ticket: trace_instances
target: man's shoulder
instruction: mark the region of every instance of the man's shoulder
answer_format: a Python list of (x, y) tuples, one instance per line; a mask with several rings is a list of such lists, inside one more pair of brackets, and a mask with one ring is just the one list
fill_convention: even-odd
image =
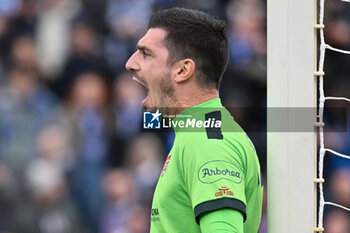
[[(220, 108), (207, 110), (206, 109), (197, 114), (196, 116), (208, 122), (202, 124), (210, 127), (194, 128), (183, 130), (179, 133), (176, 136), (179, 146), (189, 148), (193, 148), (201, 151), (210, 150), (213, 148), (217, 149), (224, 148), (227, 152), (233, 149), (240, 153), (242, 149), (246, 149), (251, 143), (245, 132), (235, 120), (229, 111), (225, 107), (221, 106)], [(219, 119), (220, 125), (218, 122)]]

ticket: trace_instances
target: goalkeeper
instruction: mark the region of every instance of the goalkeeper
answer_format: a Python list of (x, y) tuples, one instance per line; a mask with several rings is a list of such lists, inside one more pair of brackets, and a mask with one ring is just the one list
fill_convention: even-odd
[(162, 108), (162, 112), (171, 115), (180, 114), (187, 117), (190, 122), (198, 128), (194, 129), (187, 128), (180, 122), (185, 120), (179, 116), (172, 119), (175, 133), (175, 139), (174, 144), (166, 160), (154, 194), (151, 215), (151, 233), (209, 233), (216, 232), (257, 233), (260, 225), (262, 207), (263, 189), (258, 159), (253, 145), (245, 133), (222, 105), (219, 96), (218, 87), (228, 61), (228, 43), (224, 22), (200, 11), (181, 8), (172, 8), (155, 12), (150, 20), (147, 33), (138, 41), (137, 50), (129, 59), (126, 64), (127, 69), (133, 71), (133, 79), (145, 87), (148, 95), (141, 101), (145, 109), (153, 109)]

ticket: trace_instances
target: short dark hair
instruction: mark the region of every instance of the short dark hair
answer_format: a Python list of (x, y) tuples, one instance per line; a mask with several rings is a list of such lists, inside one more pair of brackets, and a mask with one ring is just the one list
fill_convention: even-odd
[(173, 63), (182, 59), (189, 58), (193, 59), (196, 64), (197, 79), (199, 83), (206, 87), (212, 87), (213, 83), (218, 88), (223, 74), (226, 68), (228, 60), (228, 42), (226, 32), (226, 23), (222, 20), (220, 20), (209, 14), (196, 10), (175, 7), (158, 11), (153, 14), (149, 22), (148, 28), (160, 28), (166, 30), (166, 35), (164, 41), (169, 53), (168, 63)]

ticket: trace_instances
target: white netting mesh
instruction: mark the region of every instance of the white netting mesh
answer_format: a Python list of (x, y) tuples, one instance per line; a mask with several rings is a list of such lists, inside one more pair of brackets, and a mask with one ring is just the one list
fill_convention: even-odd
[[(327, 49), (341, 53), (346, 54), (350, 54), (350, 51), (335, 48), (331, 46), (325, 42), (324, 33), (324, 12), (325, 0), (320, 0), (319, 11), (319, 21), (316, 27), (319, 31), (320, 43), (320, 52), (319, 59), (318, 70), (315, 74), (319, 74), (319, 99), (318, 122), (323, 123), (324, 111), (324, 105), (325, 101), (334, 100), (339, 100), (346, 101), (350, 102), (350, 99), (345, 97), (326, 97), (324, 93), (324, 82), (323, 78), (324, 72), (324, 65), (325, 53)], [(319, 128), (319, 140), (320, 146), (319, 153), (318, 180), (323, 180), (324, 160), (326, 153), (329, 153), (343, 158), (350, 159), (350, 155), (345, 155), (328, 148), (325, 148), (324, 139), (324, 125)], [(320, 182), (318, 186), (320, 198), (319, 203), (319, 207), (317, 229), (323, 229), (323, 222), (324, 206), (329, 205), (344, 209), (345, 210), (350, 211), (350, 208), (331, 202), (324, 200), (323, 182)], [(350, 0), (341, 0), (345, 2), (350, 2)]]

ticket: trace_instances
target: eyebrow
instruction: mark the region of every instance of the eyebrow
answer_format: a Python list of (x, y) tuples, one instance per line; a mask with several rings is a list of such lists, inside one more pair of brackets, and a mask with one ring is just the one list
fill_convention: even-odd
[(153, 51), (147, 47), (145, 46), (138, 45), (136, 46), (138, 50), (145, 51), (150, 52), (148, 53), (153, 53)]

